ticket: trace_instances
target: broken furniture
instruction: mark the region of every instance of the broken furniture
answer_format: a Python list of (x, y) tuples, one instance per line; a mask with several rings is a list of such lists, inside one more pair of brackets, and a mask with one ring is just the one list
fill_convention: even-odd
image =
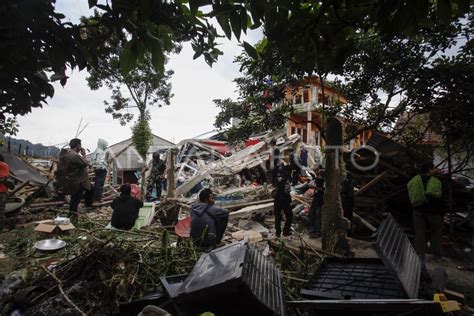
[(301, 295), (308, 300), (291, 302), (289, 305), (315, 313), (324, 311), (325, 315), (332, 312), (338, 313), (342, 310), (350, 310), (359, 312), (364, 315), (379, 312), (416, 312), (416, 315), (434, 315), (443, 313), (441, 304), (434, 302), (426, 290), (430, 287), (423, 283), (431, 282), (430, 277), (422, 277), (423, 264), (395, 219), (389, 214), (380, 227), (376, 235), (373, 245), (380, 258), (336, 258), (326, 259), (314, 274), (311, 279), (301, 291)]
[(280, 273), (274, 264), (260, 252), (250, 245), (248, 241), (235, 242), (202, 255), (189, 275), (184, 280), (182, 276), (160, 278), (167, 294), (180, 315), (195, 315), (205, 312), (211, 312), (217, 315), (285, 315), (285, 305)]

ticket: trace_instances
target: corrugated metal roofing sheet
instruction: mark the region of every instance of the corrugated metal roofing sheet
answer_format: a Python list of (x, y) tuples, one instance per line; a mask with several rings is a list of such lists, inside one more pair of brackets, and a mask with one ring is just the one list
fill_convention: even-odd
[(397, 278), (409, 298), (417, 298), (420, 284), (421, 267), (422, 263), (418, 255), (412, 246), (408, 238), (393, 216), (390, 214), (382, 223), (378, 229), (376, 239), (373, 245), (386, 267), (392, 270), (392, 272)]

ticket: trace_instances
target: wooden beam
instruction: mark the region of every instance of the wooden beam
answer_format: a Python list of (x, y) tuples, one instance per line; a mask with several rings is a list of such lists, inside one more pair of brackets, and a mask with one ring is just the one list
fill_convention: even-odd
[(355, 196), (361, 195), (363, 193), (367, 191), (374, 186), (379, 182), (388, 174), (388, 170), (386, 170), (384, 171), (369, 182), (360, 188), (355, 194)]
[(405, 177), (405, 178), (409, 178), (409, 176), (400, 169), (382, 160), (379, 160), (379, 164), (384, 167), (393, 171)]
[(250, 206), (241, 209), (235, 212), (231, 212), (229, 215), (229, 219), (233, 219), (238, 218), (255, 213), (265, 213), (271, 211), (274, 207), (274, 203), (273, 202), (269, 203), (268, 203)]
[(233, 205), (227, 205), (229, 206), (224, 205), (220, 205), (220, 207), (224, 208), (230, 211), (232, 211), (240, 209), (246, 207), (260, 204), (269, 203), (273, 201), (275, 199), (264, 199), (266, 200), (262, 200), (244, 203)]

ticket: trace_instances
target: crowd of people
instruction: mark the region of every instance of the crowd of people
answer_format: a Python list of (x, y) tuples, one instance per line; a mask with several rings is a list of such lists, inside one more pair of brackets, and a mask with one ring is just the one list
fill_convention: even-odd
[[(273, 149), (266, 170), (260, 166), (251, 170), (245, 169), (240, 172), (241, 183), (262, 185), (271, 182), (274, 189), (274, 197), (275, 237), (290, 236), (292, 232), (293, 211), (291, 191), (304, 182), (306, 189), (313, 189), (312, 202), (309, 211), (309, 238), (321, 238), (322, 211), (324, 203), (325, 184), (323, 167), (318, 165), (309, 171), (308, 164), (308, 150), (302, 146), (298, 155), (293, 149), (287, 150), (288, 164), (284, 159), (277, 146), (272, 142)], [(61, 150), (58, 161), (57, 178), (64, 193), (70, 196), (69, 215), (73, 221), (77, 217), (80, 201), (84, 198), (84, 205), (87, 209), (102, 199), (104, 183), (109, 173), (109, 166), (112, 158), (107, 151), (108, 143), (102, 139), (98, 140), (97, 149), (88, 157), (80, 139), (74, 138), (69, 143), (69, 148)], [(412, 207), (412, 218), (415, 235), (414, 248), (424, 261), (426, 251), (426, 236), (429, 230), (431, 250), (436, 260), (442, 257), (442, 243), (443, 220), (446, 207), (442, 200), (446, 188), (438, 178), (438, 172), (431, 161), (421, 165), (419, 173), (408, 182), (407, 189)], [(195, 244), (205, 248), (213, 248), (221, 244), (229, 220), (229, 211), (215, 205), (215, 195), (209, 187), (199, 190), (198, 200), (190, 209), (191, 224), (190, 235)], [(123, 184), (120, 189), (120, 196), (114, 199), (111, 205), (112, 210), (111, 225), (119, 229), (131, 229), (137, 220), (140, 209), (144, 202), (132, 193), (131, 184)], [(165, 185), (166, 163), (160, 158), (160, 152), (155, 152), (152, 157), (151, 172), (146, 181), (146, 201), (160, 200), (162, 190)], [(0, 154), (0, 232), (5, 228), (5, 207), (8, 189), (14, 187), (13, 182), (8, 180), (9, 166), (4, 162), (4, 158)], [(352, 223), (354, 203), (354, 186), (349, 171), (342, 182), (341, 199), (345, 217)], [(94, 185), (89, 178), (89, 166), (94, 169)], [(284, 215), (285, 222), (281, 228)]]

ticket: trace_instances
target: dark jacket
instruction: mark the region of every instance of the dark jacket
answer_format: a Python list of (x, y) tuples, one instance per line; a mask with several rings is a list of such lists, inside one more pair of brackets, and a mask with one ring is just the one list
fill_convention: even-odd
[(287, 179), (283, 178), (281, 182), (277, 180), (277, 181), (275, 185), (276, 189), (275, 192), (274, 201), (278, 203), (291, 203), (291, 199), (290, 190), (291, 188), (289, 183)]
[(121, 194), (120, 196), (114, 199), (111, 205), (113, 211), (112, 215), (111, 224), (114, 228), (123, 229), (130, 229), (134, 226), (135, 222), (138, 217), (139, 209), (143, 206), (143, 202), (129, 195), (125, 194)]
[(314, 185), (318, 188), (322, 188), (322, 190), (319, 190), (315, 189), (314, 192), (312, 203), (312, 207), (321, 208), (324, 204), (324, 191), (325, 193), (324, 186), (324, 180), (321, 176), (317, 176), (314, 181)]
[(227, 224), (229, 213), (227, 210), (205, 203), (197, 203), (192, 205), (190, 210), (191, 220), (191, 226), (190, 235), (194, 242), (207, 246), (215, 239), (217, 235), (222, 235), (223, 231), (219, 231), (222, 225), (220, 225), (221, 222)]
[(91, 188), (91, 184), (89, 180), (88, 171), (88, 162), (74, 150), (70, 150), (64, 155), (63, 160), (65, 171), (65, 185), (64, 189), (66, 194), (75, 194), (81, 187), (85, 189), (90, 190)]

